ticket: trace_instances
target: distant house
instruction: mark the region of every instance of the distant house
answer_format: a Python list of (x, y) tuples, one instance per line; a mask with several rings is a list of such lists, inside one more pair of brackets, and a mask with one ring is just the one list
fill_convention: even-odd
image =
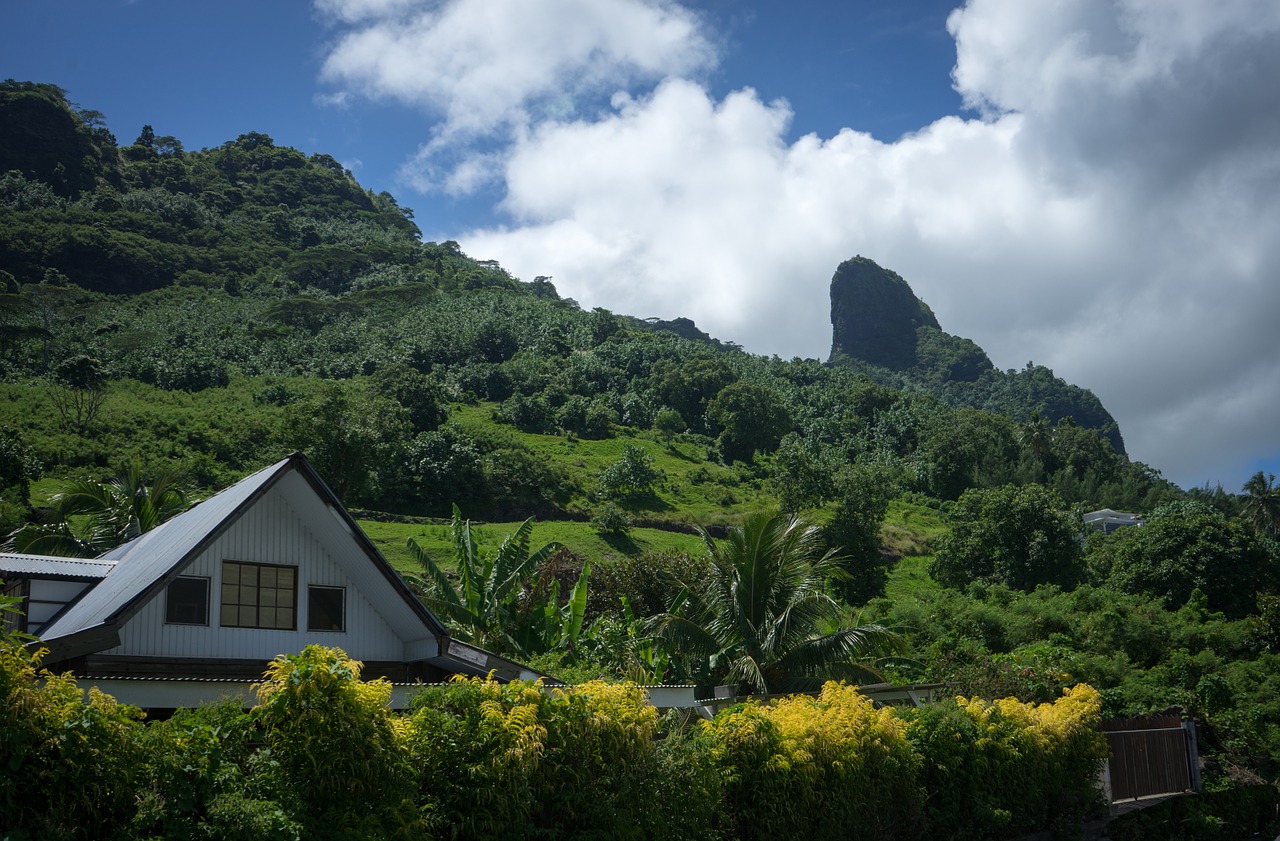
[(492, 670), (500, 680), (538, 678), (539, 673), (456, 639), (411, 592), (299, 452), (247, 478), (132, 541), (92, 560), (0, 554), (0, 575), (5, 593), (22, 598), (26, 631), (41, 637), (46, 668), (76, 673), (82, 685), (97, 685), (126, 702), (156, 708), (187, 706), (232, 692), (243, 695), (273, 657), (314, 644), (339, 647), (365, 664), (365, 677), (384, 676), (399, 682), (435, 682), (454, 674), (486, 675)]
[(1143, 518), (1135, 514), (1120, 512), (1109, 509), (1102, 509), (1084, 515), (1084, 522), (1087, 528), (1100, 531), (1109, 535), (1117, 529), (1125, 527), (1138, 526), (1143, 525)]

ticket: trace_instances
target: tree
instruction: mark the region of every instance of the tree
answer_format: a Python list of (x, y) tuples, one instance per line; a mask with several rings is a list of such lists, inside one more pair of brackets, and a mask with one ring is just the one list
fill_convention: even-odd
[(1119, 529), (1108, 537), (1090, 543), (1088, 562), (1094, 576), (1125, 592), (1149, 594), (1163, 600), (1172, 609), (1187, 603), (1197, 589), (1206, 597), (1209, 609), (1223, 612), (1236, 619), (1253, 611), (1256, 593), (1272, 590), (1280, 581), (1280, 561), (1273, 555), (1273, 543), (1260, 538), (1242, 523), (1198, 502), (1183, 501), (1159, 507), (1148, 516), (1142, 526)]
[(316, 399), (287, 406), (285, 420), (286, 440), (299, 449), (304, 450), (313, 464), (338, 497), (346, 503), (356, 498), (376, 496), (382, 475), (393, 466), (405, 440), (410, 436), (406, 409), (389, 399), (351, 390), (331, 381)]
[(163, 473), (147, 484), (139, 467), (135, 465), (106, 482), (72, 481), (51, 497), (51, 504), (42, 522), (29, 524), (14, 532), (6, 543), (7, 549), (22, 553), (83, 557), (95, 557), (152, 529), (186, 509), (189, 499), (176, 474)]
[(30, 512), (29, 488), (31, 480), (39, 475), (40, 465), (32, 450), (26, 446), (18, 434), (0, 429), (0, 533), (6, 534), (26, 520)]
[(670, 408), (664, 408), (657, 413), (654, 419), (654, 428), (662, 435), (667, 446), (671, 448), (673, 437), (687, 431), (688, 425), (678, 411)]
[(653, 484), (661, 478), (661, 474), (654, 465), (655, 460), (643, 447), (635, 445), (627, 445), (621, 458), (608, 466), (601, 472), (599, 479), (600, 492), (605, 497), (615, 499), (630, 499), (642, 496), (652, 491)]
[[(423, 570), (423, 577), (415, 581), (426, 590), (425, 604), (451, 624), (458, 637), (497, 652), (525, 653), (516, 633), (518, 600), (533, 571), (561, 549), (560, 544), (553, 542), (530, 554), (529, 548), (534, 518), (526, 519), (515, 532), (505, 538), (496, 553), (489, 557), (483, 557), (475, 542), (469, 520), (463, 520), (459, 509), (454, 505), (451, 527), (458, 581), (456, 590), (442, 567), (411, 538), (406, 542), (411, 555)], [(586, 596), (584, 588), (582, 597), (584, 609)], [(582, 619), (579, 611), (578, 627)]]
[(783, 436), (791, 429), (791, 418), (779, 395), (772, 389), (748, 381), (737, 381), (723, 388), (707, 405), (706, 416), (720, 430), (719, 441), (725, 463), (736, 461), (750, 462), (756, 452), (771, 452), (777, 448)]
[(881, 551), (880, 529), (895, 489), (893, 479), (884, 467), (858, 465), (841, 471), (834, 483), (840, 499), (836, 510), (823, 528), (825, 540), (840, 556), (840, 565), (844, 574), (831, 583), (849, 605), (860, 605), (883, 594), (888, 575), (889, 561)]
[(394, 400), (406, 409), (409, 421), (415, 433), (436, 431), (448, 418), (449, 410), (443, 388), (433, 376), (421, 373), (406, 365), (394, 365), (377, 369), (373, 379), (373, 389), (382, 396)]
[(1070, 515), (1057, 493), (1039, 485), (1015, 486), (1007, 485), (996, 490), (971, 489), (964, 492), (953, 507), (949, 516), (952, 531), (941, 540), (930, 572), (943, 585), (960, 589), (976, 580), (1003, 582), (1013, 588), (1030, 591), (1043, 582), (1067, 588), (1074, 587), (1082, 573), (1079, 537), (1083, 527)]
[(1026, 422), (1018, 430), (1017, 441), (1019, 445), (1031, 452), (1040, 471), (1036, 478), (1043, 478), (1046, 469), (1046, 456), (1050, 454), (1053, 441), (1053, 430), (1048, 420), (1036, 411), (1032, 411)]
[(86, 355), (78, 355), (62, 362), (54, 369), (53, 376), (56, 386), (51, 392), (51, 398), (66, 428), (85, 434), (100, 410), (106, 395), (105, 385), (107, 378), (102, 365), (97, 359)]
[(709, 401), (729, 384), (735, 381), (736, 377), (723, 360), (717, 357), (700, 355), (685, 360), (677, 365), (673, 360), (664, 359), (654, 366), (652, 375), (655, 396), (663, 403), (679, 412), (684, 419), (696, 427), (701, 423)]
[(726, 540), (718, 542), (704, 529), (698, 529), (710, 556), (711, 566), (704, 580), (685, 582), (685, 593), (656, 623), (668, 644), (699, 663), (699, 671), (712, 680), (738, 682), (749, 692), (764, 693), (802, 690), (819, 686), (825, 679), (883, 680), (869, 661), (900, 649), (900, 638), (880, 625), (841, 627), (842, 607), (824, 591), (827, 580), (841, 575), (839, 556), (825, 549), (819, 528), (803, 519), (770, 512), (749, 514), (742, 526), (730, 529)]
[(1275, 484), (1275, 474), (1264, 475), (1264, 471), (1258, 471), (1245, 484), (1242, 489), (1246, 497), (1243, 515), (1258, 533), (1276, 536), (1280, 529), (1280, 487)]

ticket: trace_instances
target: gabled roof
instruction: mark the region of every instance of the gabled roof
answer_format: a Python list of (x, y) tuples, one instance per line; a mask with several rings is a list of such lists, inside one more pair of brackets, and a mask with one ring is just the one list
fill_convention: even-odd
[(88, 593), (72, 604), (43, 630), (43, 643), (49, 650), (50, 662), (108, 648), (118, 642), (117, 629), (162, 590), (195, 558), (268, 491), (284, 482), (288, 489), (300, 490), (299, 478), (314, 492), (304, 503), (323, 505), (335, 519), (328, 521), (356, 542), (376, 572), (402, 599), (431, 634), (437, 638), (448, 635), (443, 625), (415, 597), (357, 525), (302, 454), (296, 453), (250, 476), (152, 530), (96, 559), (98, 563), (112, 564), (112, 569)]

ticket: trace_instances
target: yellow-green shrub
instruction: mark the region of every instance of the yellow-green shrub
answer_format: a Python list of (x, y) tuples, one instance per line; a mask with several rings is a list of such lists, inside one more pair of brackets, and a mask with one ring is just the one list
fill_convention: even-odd
[(256, 757), (255, 768), (275, 785), (276, 799), (304, 826), (309, 838), (377, 838), (414, 837), (424, 824), (411, 802), (416, 783), (406, 744), (407, 730), (404, 720), (389, 710), (391, 684), (383, 679), (365, 682), (359, 678), (362, 665), (338, 649), (311, 645), (297, 655), (281, 655), (271, 663), (257, 689), (259, 703), (253, 711), (269, 754)]
[(595, 837), (616, 839), (645, 838), (643, 823), (656, 805), (651, 799), (654, 765), (657, 712), (645, 699), (644, 691), (633, 683), (613, 684), (596, 681), (552, 691), (546, 702), (547, 748), (540, 762), (531, 824), (542, 834), (554, 838)]
[(949, 839), (1001, 837), (1053, 827), (1067, 828), (1100, 805), (1099, 766), (1108, 754), (1105, 740), (1099, 731), (1101, 700), (1097, 690), (1082, 684), (1068, 690), (1054, 704), (1030, 704), (1011, 699), (993, 701), (957, 698), (902, 713), (909, 722), (906, 735), (921, 758), (920, 784), (926, 795), (927, 837)]
[(539, 685), (517, 681), (504, 685), (492, 680), (459, 677), (447, 686), (428, 688), (415, 697), (409, 718), (408, 743), (411, 760), (420, 773), (421, 800), (432, 805), (431, 820), (437, 834), (449, 838), (513, 838), (524, 834), (533, 805), (532, 783), (545, 747), (547, 730), (542, 716), (545, 699)]
[(596, 682), (545, 691), (540, 685), (516, 682), (504, 685), (476, 678), (461, 678), (444, 687), (426, 689), (415, 698), (408, 730), (413, 763), (421, 770), (421, 798), (433, 807), (432, 825), (437, 833), (450, 838), (581, 837), (653, 837), (645, 829), (669, 824), (654, 818), (656, 710), (646, 703), (642, 689), (634, 685)]
[(131, 816), (141, 757), (137, 742), (139, 710), (119, 704), (111, 697), (91, 688), (87, 699), (72, 676), (38, 671), (40, 653), (29, 654), (18, 639), (0, 635), (0, 835), (72, 839), (113, 837), (123, 831)]
[(919, 793), (915, 787), (917, 759), (905, 737), (905, 725), (888, 709), (876, 709), (870, 699), (848, 686), (828, 682), (819, 697), (795, 696), (764, 706), (748, 703), (725, 712), (707, 725), (725, 785), (723, 812), (726, 823), (742, 839), (815, 833), (856, 839), (909, 837), (918, 821)]

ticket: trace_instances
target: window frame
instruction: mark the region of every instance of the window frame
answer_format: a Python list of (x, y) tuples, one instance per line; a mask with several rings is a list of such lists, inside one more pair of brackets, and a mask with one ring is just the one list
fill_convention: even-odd
[[(165, 587), (165, 611), (164, 624), (191, 627), (208, 627), (210, 623), (211, 601), (212, 580), (210, 576), (178, 575)], [(200, 622), (189, 622), (179, 621), (172, 618), (173, 606), (171, 599), (172, 587), (177, 581), (198, 581), (204, 584), (204, 603), (203, 607), (204, 621)]]
[[(277, 564), (223, 558), (219, 606), (219, 627), (255, 630), (294, 631), (298, 630), (298, 608), (299, 572), (297, 565)], [(262, 604), (262, 594), (266, 588), (279, 593), (286, 588), (274, 586), (263, 588), (261, 581), (263, 569), (275, 570), (288, 570), (292, 573), (291, 592), (291, 602), (286, 605), (277, 604), (267, 605)], [(263, 624), (261, 611), (265, 608), (276, 610), (286, 607), (290, 610), (291, 624)], [(255, 601), (251, 604), (239, 600), (227, 602), (228, 587), (234, 587), (240, 590), (249, 585), (255, 590)], [(230, 564), (242, 570), (246, 568), (255, 570), (253, 585), (243, 584), (240, 579), (241, 571), (237, 571), (235, 583), (228, 582), (227, 571)], [(254, 609), (255, 623), (241, 623), (238, 618), (239, 612), (246, 608)], [(228, 607), (237, 607), (237, 621), (229, 623), (225, 620)]]
[[(307, 588), (308, 602), (307, 630), (311, 632), (346, 633), (346, 587), (337, 585), (309, 584)], [(313, 626), (312, 617), (312, 594), (316, 591), (338, 591), (342, 596), (339, 604), (340, 614), (340, 627), (335, 629), (317, 627)]]

